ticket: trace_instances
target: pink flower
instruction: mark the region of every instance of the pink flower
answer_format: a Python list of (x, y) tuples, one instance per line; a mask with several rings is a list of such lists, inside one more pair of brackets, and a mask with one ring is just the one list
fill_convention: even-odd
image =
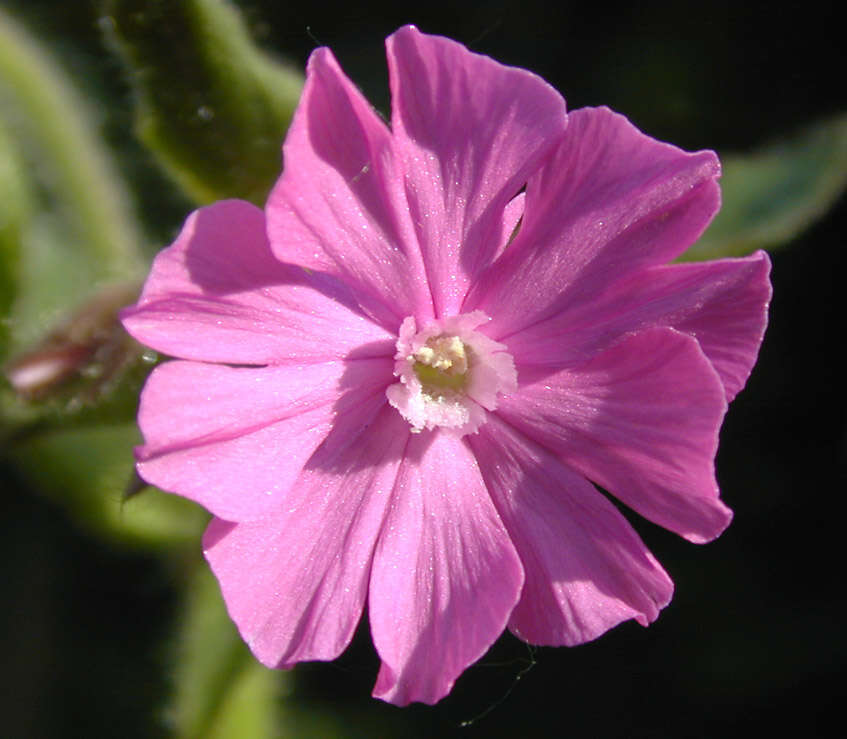
[(698, 543), (717, 537), (731, 520), (715, 481), (714, 460), (722, 417), (752, 368), (764, 330), (770, 290), (766, 254), (707, 263), (669, 264), (699, 236), (719, 207), (719, 163), (712, 152), (687, 153), (649, 138), (609, 109), (582, 109), (567, 115), (563, 99), (539, 77), (471, 53), (458, 43), (404, 27), (387, 40), (393, 108), (390, 128), (381, 120), (324, 48), (311, 55), (305, 90), (284, 147), (285, 170), (263, 211), (241, 201), (221, 202), (191, 214), (175, 243), (158, 256), (138, 304), (124, 313), (125, 326), (141, 342), (180, 359), (158, 366), (143, 392), (138, 419), (146, 442), (138, 451), (138, 470), (146, 481), (199, 502), (214, 514), (203, 543), (232, 617), (256, 656), (266, 665), (286, 668), (305, 660), (331, 660), (346, 648), (367, 602), (372, 637), (382, 663), (373, 695), (398, 704), (442, 699), (465, 668), (483, 655), (505, 627), (533, 645), (572, 645), (592, 640), (625, 619), (651, 623), (672, 596), (672, 581), (596, 484), (650, 520)]

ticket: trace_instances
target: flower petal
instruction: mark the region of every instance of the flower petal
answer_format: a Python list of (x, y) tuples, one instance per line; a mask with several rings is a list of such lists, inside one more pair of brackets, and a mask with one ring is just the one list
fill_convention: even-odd
[(344, 413), (373, 397), (384, 404), (384, 389), (393, 379), (391, 359), (362, 359), (345, 363), (340, 361), (314, 365), (258, 368), (238, 368), (177, 361), (162, 364), (150, 376), (140, 399), (139, 422), (146, 443), (137, 450), (139, 474), (148, 482), (196, 501), (216, 515), (230, 521), (255, 519), (281, 503), (306, 462)]
[(512, 614), (509, 628), (523, 640), (539, 645), (573, 645), (592, 640), (624, 620), (634, 618), (646, 626), (671, 599), (673, 583), (618, 510), (579, 474), (574, 473), (529, 439), (514, 431), (494, 415), (478, 434), (469, 438), (487, 486), (526, 570), (522, 597)]
[(697, 543), (715, 538), (729, 523), (732, 513), (721, 502), (713, 468), (719, 430), (726, 408), (725, 392), (714, 369), (693, 338), (668, 328), (653, 328), (630, 336), (588, 361), (551, 374), (546, 370), (518, 365), (519, 390), (512, 396), (501, 398), (497, 413), (517, 428), (550, 449), (567, 465), (577, 470), (647, 518)]
[(767, 309), (771, 293), (769, 278), (770, 261), (763, 251), (748, 257), (707, 262), (666, 265), (649, 268), (609, 285), (605, 290), (591, 299), (530, 327), (509, 338), (509, 348), (515, 355), (541, 365), (559, 366), (588, 358), (608, 347), (626, 333), (655, 326), (669, 326), (694, 337), (721, 377), (729, 402), (744, 385), (755, 362), (767, 321)]
[(491, 336), (503, 337), (592, 297), (613, 281), (641, 268), (670, 261), (697, 239), (718, 209), (720, 198), (718, 186), (719, 164), (713, 152), (688, 153), (644, 135), (625, 118), (604, 108), (570, 112), (568, 129), (558, 149), (528, 182), (524, 217), (517, 238), (495, 265), (476, 281), (463, 310), (481, 309), (492, 316)]
[(504, 629), (524, 582), (520, 562), (488, 494), (472, 454), (463, 442), (439, 433), (424, 432), (411, 437), (373, 563), (369, 601), (372, 635), (382, 664), (373, 695), (401, 706), (414, 701), (434, 703), (448, 693), (459, 674), (486, 651)]
[(123, 325), (139, 341), (169, 355), (193, 360), (246, 364), (325, 361), (346, 356), (353, 349), (376, 342), (386, 342), (385, 355), (393, 351), (392, 337), (358, 312), (350, 292), (337, 281), (280, 262), (272, 255), (265, 233), (264, 212), (244, 201), (223, 201), (191, 213), (175, 243), (157, 256), (137, 305), (122, 312)]
[(284, 145), (285, 171), (270, 195), (267, 207), (269, 237), (279, 259), (336, 276), (350, 286), (364, 310), (380, 324), (394, 331), (407, 314), (425, 320), (433, 318), (431, 297), (405, 199), (401, 178), (391, 148), (391, 132), (352, 83), (347, 79), (329, 50), (321, 47), (312, 54), (308, 64), (306, 84)]
[(409, 432), (407, 423), (383, 403), (377, 417), (372, 402), (350, 415), (339, 430), (315, 454), (286, 497), (286, 504), (257, 521), (235, 524), (213, 519), (204, 538), (205, 556), (219, 580), (230, 615), (257, 658), (269, 667), (289, 667), (302, 660), (332, 660), (346, 648), (359, 621), (367, 593), (373, 552)]
[(521, 192), (507, 204), (503, 214), (503, 218), (499, 240), (499, 248), (494, 256), (495, 260), (510, 244), (515, 237), (523, 215), (525, 204), (525, 192)]
[(464, 46), (446, 38), (421, 34), (416, 28), (407, 25), (388, 38), (387, 45), (392, 96), (392, 126), (396, 152), (403, 163), (408, 201), (427, 269), (437, 317), (458, 313), (472, 278), (494, 258), (504, 209), (563, 135), (567, 121), (564, 99), (541, 78), (525, 70), (503, 66), (487, 57), (469, 52)]

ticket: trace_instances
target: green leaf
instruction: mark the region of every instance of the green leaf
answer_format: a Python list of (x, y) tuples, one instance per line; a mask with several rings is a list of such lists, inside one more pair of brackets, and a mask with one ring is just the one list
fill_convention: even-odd
[(21, 439), (10, 445), (11, 460), (31, 484), (68, 510), (72, 518), (82, 526), (114, 543), (144, 547), (197, 546), (208, 516), (200, 507), (182, 498), (151, 489), (123, 503), (123, 492), (133, 478), (134, 463), (132, 449), (140, 440), (135, 423), (121, 425), (56, 429)]
[(169, 713), (175, 736), (185, 738), (206, 737), (213, 739), (249, 739), (273, 736), (278, 725), (277, 702), (289, 674), (270, 670), (257, 662), (239, 636), (225, 609), (216, 581), (207, 568), (201, 566), (196, 570), (189, 585), (183, 621), (175, 645), (176, 655), (174, 702)]
[[(86, 261), (91, 267), (90, 272), (103, 281), (139, 276), (143, 265), (139, 250), (140, 237), (124, 184), (117, 175), (86, 102), (47, 51), (0, 8), (0, 114), (22, 152), (22, 158), (48, 194), (40, 211), (48, 212), (58, 235), (53, 245), (73, 244), (73, 259)], [(78, 276), (72, 272), (65, 279)], [(66, 246), (60, 252), (72, 251)]]
[(243, 20), (234, 6), (222, 0), (187, 0), (177, 3), (166, 0), (111, 0), (106, 5), (108, 16), (103, 24), (112, 47), (127, 64), (136, 94), (136, 123), (139, 136), (173, 178), (199, 204), (229, 197), (241, 197), (262, 206), (281, 168), (281, 144), (299, 98), (303, 82), (302, 74), (270, 58), (253, 44)]
[(182, 621), (173, 641), (173, 654), (175, 659), (173, 700), (167, 718), (174, 735), (181, 739), (265, 739), (271, 736), (317, 739), (345, 736), (389, 736), (397, 734), (402, 726), (374, 720), (369, 715), (339, 716), (337, 707), (317, 703), (305, 704), (294, 695), (294, 672), (268, 669), (257, 661), (241, 638), (226, 611), (217, 582), (209, 570), (198, 562), (189, 579)]
[(6, 358), (10, 323), (9, 315), (17, 290), (19, 278), (21, 234), (30, 218), (33, 208), (32, 184), (29, 180), (24, 163), (20, 157), (9, 132), (0, 119), (0, 361)]
[[(123, 182), (118, 176), (86, 100), (82, 98), (57, 62), (26, 30), (0, 9), (0, 261), (0, 350), (6, 370), (23, 355), (31, 356), (55, 338), (56, 329), (74, 332), (76, 327), (68, 325), (68, 310), (105, 285), (129, 279), (140, 281), (145, 261), (140, 255), (141, 234)], [(12, 394), (10, 388), (0, 384), (0, 435), (5, 435), (12, 424), (29, 423), (44, 413), (34, 405), (24, 408)]]
[(747, 255), (760, 248), (771, 249), (786, 245), (825, 213), (844, 191), (847, 184), (847, 114), (841, 114), (805, 129), (796, 136), (748, 155), (722, 155), (723, 174), (721, 182), (723, 204), (720, 212), (702, 237), (681, 257), (685, 260), (702, 260), (722, 257)]

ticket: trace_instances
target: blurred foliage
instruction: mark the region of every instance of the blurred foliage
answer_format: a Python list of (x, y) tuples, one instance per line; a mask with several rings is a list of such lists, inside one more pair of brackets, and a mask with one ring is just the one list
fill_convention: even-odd
[(107, 16), (101, 21), (112, 47), (126, 63), (135, 92), (136, 123), (138, 135), (163, 166), (197, 204), (238, 196), (262, 206), (281, 168), (281, 143), (304, 84), (302, 73), (273, 59), (253, 45), (240, 14), (224, 0), (188, 0), (178, 3), (161, 0), (111, 0), (106, 5)]
[[(110, 153), (100, 137), (88, 104), (52, 57), (12, 19), (0, 9), (0, 257), (0, 308), (1, 312), (0, 355), (13, 386), (17, 384), (13, 376), (33, 389), (40, 384), (50, 385), (50, 378), (88, 376), (90, 388), (119, 379), (122, 370), (141, 354), (122, 336), (114, 318), (119, 304), (96, 327), (89, 321), (68, 318), (69, 309), (93, 293), (95, 303), (104, 296), (103, 287), (116, 280), (141, 279), (145, 262), (140, 255), (141, 229), (132, 210), (127, 187), (118, 174)], [(0, 439), (9, 433), (9, 427), (53, 416), (58, 422), (55, 403), (21, 403), (9, 387), (0, 387)], [(79, 404), (69, 401), (62, 408), (74, 411)], [(123, 299), (130, 303), (134, 291), (131, 287)]]
[(10, 325), (8, 318), (16, 295), (19, 278), (19, 269), (22, 230), (31, 216), (32, 202), (31, 184), (26, 177), (24, 164), (2, 119), (0, 119), (0, 362), (3, 358), (8, 345)]
[(67, 508), (81, 526), (116, 544), (151, 547), (170, 547), (176, 544), (186, 544), (195, 547), (208, 517), (199, 507), (183, 499), (152, 489), (125, 502), (121, 499), (123, 492), (133, 478), (133, 446), (141, 441), (134, 421), (119, 425), (100, 424), (88, 426), (50, 429), (17, 440), (14, 445), (15, 460), (24, 475), (34, 486)]
[[(0, 233), (3, 328), (0, 350), (9, 384), (0, 386), (0, 440), (19, 468), (36, 476), (38, 488), (56, 493), (55, 497), (96, 530), (103, 530), (109, 504), (118, 512), (121, 491), (131, 472), (131, 445), (127, 436), (116, 435), (102, 423), (123, 422), (131, 430), (137, 392), (145, 373), (141, 348), (125, 334), (116, 319), (119, 308), (134, 300), (145, 264), (140, 252), (143, 230), (132, 210), (128, 187), (119, 176), (112, 154), (99, 135), (91, 108), (49, 53), (4, 12), (0, 11)], [(120, 459), (123, 480), (113, 475)]]
[(721, 156), (723, 174), (721, 179), (722, 207), (715, 219), (700, 240), (684, 254), (684, 259), (701, 260), (749, 254), (758, 249), (768, 249), (787, 245), (828, 211), (847, 187), (847, 115), (842, 114), (812, 125), (790, 138), (747, 155), (730, 154)]
[[(124, 278), (139, 274), (144, 266), (139, 256), (140, 232), (129, 203), (128, 190), (115, 169), (111, 156), (98, 134), (98, 125), (87, 100), (77, 93), (76, 87), (49, 54), (16, 22), (0, 8), (0, 118), (14, 135), (29, 174), (37, 179), (43, 192), (39, 212), (48, 211), (51, 217), (48, 223), (34, 222), (32, 226), (39, 236), (30, 240), (24, 232), (20, 238), (26, 245), (23, 256), (39, 242), (52, 241), (49, 256), (39, 265), (42, 270), (49, 270), (59, 254), (73, 252), (66, 262), (85, 262), (87, 269), (78, 275), (82, 284), (91, 285), (95, 280)], [(47, 281), (55, 293), (57, 287), (41, 271), (33, 281)], [(69, 282), (74, 273), (63, 272), (64, 281)], [(29, 277), (23, 269), (22, 279)], [(62, 296), (67, 301), (67, 291)]]
[(225, 739), (229, 737), (270, 737), (280, 718), (277, 706), (278, 698), (288, 674), (269, 670), (255, 660), (238, 634), (224, 607), (216, 582), (209, 569), (201, 568), (194, 572), (189, 582), (183, 620), (174, 644), (175, 686), (173, 703), (168, 712), (168, 721), (172, 726), (175, 736), (187, 739), (206, 736), (210, 739)]
[(188, 582), (182, 620), (173, 644), (174, 682), (173, 701), (167, 712), (166, 722), (179, 739), (233, 739), (287, 736), (309, 739), (348, 735), (337, 716), (303, 708), (294, 695), (293, 672), (268, 669), (255, 659), (238, 633), (227, 613), (214, 577), (207, 567), (194, 570)]

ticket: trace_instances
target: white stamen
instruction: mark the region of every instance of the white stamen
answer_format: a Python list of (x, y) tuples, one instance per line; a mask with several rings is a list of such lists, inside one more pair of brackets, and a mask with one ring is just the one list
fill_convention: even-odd
[(489, 319), (480, 310), (432, 322), (417, 332), (414, 317), (407, 317), (401, 326), (395, 358), (395, 374), (400, 381), (387, 389), (386, 394), (389, 401), (412, 426), (413, 432), (437, 428), (458, 436), (476, 432), (486, 418), (486, 410), (496, 409), (498, 393), (515, 390), (517, 379), (514, 363), (505, 346), (489, 338), (475, 329)]

